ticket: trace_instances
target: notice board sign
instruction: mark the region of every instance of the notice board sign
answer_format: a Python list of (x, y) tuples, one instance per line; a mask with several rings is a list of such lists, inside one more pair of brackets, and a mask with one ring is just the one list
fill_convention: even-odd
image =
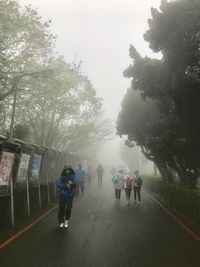
[(29, 166), (30, 159), (30, 155), (24, 154), (22, 154), (21, 157), (20, 165), (19, 166), (17, 178), (16, 182), (22, 182), (22, 183), (26, 181), (27, 177), (28, 170)]
[(35, 154), (33, 155), (32, 166), (32, 171), (31, 180), (36, 181), (39, 179), (40, 171), (41, 164), (42, 160), (42, 156), (37, 154)]
[(9, 152), (3, 152), (0, 163), (0, 186), (8, 186), (10, 182), (10, 180), (11, 172), (14, 160), (14, 154)]

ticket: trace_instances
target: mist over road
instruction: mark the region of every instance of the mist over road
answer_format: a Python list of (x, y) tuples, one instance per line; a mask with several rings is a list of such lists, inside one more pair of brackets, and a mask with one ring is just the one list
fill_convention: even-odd
[(151, 267), (198, 267), (200, 262), (200, 245), (194, 240), (142, 191), (142, 202), (141, 206), (136, 205), (132, 202), (130, 207), (126, 206), (124, 192), (122, 192), (122, 197), (121, 204), (117, 205), (114, 201), (114, 194), (111, 183), (104, 184), (103, 189), (96, 189), (96, 182), (90, 190), (86, 188), (84, 197), (75, 198), (69, 229), (57, 228), (57, 209), (22, 236), (0, 251), (0, 266), (5, 267), (13, 266), (18, 267), (32, 266), (37, 267), (80, 267), (84, 266), (91, 267)]

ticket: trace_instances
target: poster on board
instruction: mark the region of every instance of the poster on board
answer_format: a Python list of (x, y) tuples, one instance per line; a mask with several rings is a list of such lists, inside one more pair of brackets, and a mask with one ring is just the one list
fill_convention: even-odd
[(3, 152), (0, 163), (0, 186), (8, 186), (10, 181), (11, 172), (14, 160), (14, 154), (9, 152)]
[(24, 154), (22, 154), (21, 157), (20, 165), (19, 166), (17, 178), (16, 182), (25, 182), (27, 177), (27, 175), (30, 159), (30, 155)]
[(37, 154), (35, 154), (33, 155), (32, 166), (32, 171), (31, 180), (34, 180), (35, 181), (39, 179), (40, 171), (41, 164), (42, 160), (42, 156)]

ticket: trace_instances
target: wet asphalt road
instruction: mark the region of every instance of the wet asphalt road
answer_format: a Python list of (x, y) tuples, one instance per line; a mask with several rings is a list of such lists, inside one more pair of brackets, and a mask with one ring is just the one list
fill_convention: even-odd
[(94, 267), (200, 267), (200, 244), (191, 237), (178, 225), (156, 204), (143, 192), (142, 206), (138, 206), (132, 203), (130, 207), (126, 207), (124, 193), (120, 205), (115, 204), (113, 191), (111, 186), (100, 190), (94, 189), (86, 190), (84, 197), (75, 198), (71, 221), (68, 229), (61, 229), (57, 227), (57, 210), (54, 211), (44, 219), (12, 243), (0, 251), (0, 267), (43, 267)]

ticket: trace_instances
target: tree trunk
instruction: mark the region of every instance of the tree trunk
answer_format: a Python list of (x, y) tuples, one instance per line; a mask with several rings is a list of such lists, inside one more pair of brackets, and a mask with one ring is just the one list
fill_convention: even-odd
[(154, 176), (158, 177), (157, 176), (158, 174), (157, 170), (157, 167), (154, 161)]
[(177, 156), (172, 157), (174, 158), (174, 162), (176, 167), (176, 171), (177, 171), (181, 179), (183, 184), (189, 188), (191, 189), (195, 189), (196, 187), (197, 181), (197, 177), (194, 173), (193, 175), (192, 173), (187, 171), (181, 161)]

